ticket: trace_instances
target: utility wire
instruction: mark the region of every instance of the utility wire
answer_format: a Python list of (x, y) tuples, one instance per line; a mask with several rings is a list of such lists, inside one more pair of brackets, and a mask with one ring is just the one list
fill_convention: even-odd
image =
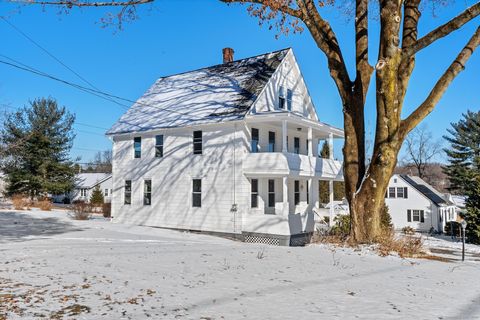
[[(178, 114), (189, 117), (191, 116), (190, 114), (177, 111), (173, 110), (169, 110), (170, 108), (155, 106), (148, 104), (121, 97), (116, 95), (93, 89), (82, 86), (57, 77), (44, 72), (24, 64), (14, 59), (8, 57), (2, 54), (0, 54), (3, 57), (14, 62), (8, 62), (4, 60), (0, 60), (0, 63), (22, 70), (28, 72), (59, 82), (85, 92), (96, 96), (103, 99), (108, 100), (112, 98), (125, 101), (131, 103), (137, 104), (159, 109), (165, 111)], [(129, 110), (130, 106), (116, 101), (115, 103), (124, 107)], [(142, 113), (146, 115), (151, 116), (152, 115), (148, 113), (137, 109), (137, 112)]]
[(16, 31), (28, 40), (45, 53), (64, 67), (74, 74), (80, 79), (91, 87), (97, 90), (99, 90), (98, 88), (94, 86), (94, 85), (71, 68), (50, 52), (38, 43), (24, 32), (9, 21), (5, 18), (4, 17), (0, 17), (6, 23)]

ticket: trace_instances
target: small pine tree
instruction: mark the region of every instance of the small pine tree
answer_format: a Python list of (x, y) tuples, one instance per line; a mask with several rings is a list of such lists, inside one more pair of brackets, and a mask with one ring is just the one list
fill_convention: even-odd
[(104, 201), (103, 193), (102, 192), (98, 184), (94, 189), (91, 196), (90, 201), (91, 204), (96, 206), (100, 206), (103, 205)]
[(389, 215), (389, 210), (388, 206), (384, 203), (383, 207), (381, 211), (381, 225), (382, 229), (387, 230), (391, 230), (393, 227), (390, 214)]

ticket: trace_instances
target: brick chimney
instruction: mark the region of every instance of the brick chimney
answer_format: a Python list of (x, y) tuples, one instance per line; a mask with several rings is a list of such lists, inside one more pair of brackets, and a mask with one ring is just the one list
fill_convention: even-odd
[(231, 48), (223, 48), (222, 53), (223, 51), (223, 63), (226, 63), (233, 62), (234, 58), (234, 50)]

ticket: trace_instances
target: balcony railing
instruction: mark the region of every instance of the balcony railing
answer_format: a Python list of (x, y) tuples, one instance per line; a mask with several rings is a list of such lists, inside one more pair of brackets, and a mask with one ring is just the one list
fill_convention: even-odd
[(274, 152), (264, 153), (251, 153), (247, 154), (243, 164), (243, 172), (247, 175), (295, 175), (315, 177), (339, 180), (343, 180), (343, 166), (342, 162), (334, 160), (311, 156), (291, 153)]

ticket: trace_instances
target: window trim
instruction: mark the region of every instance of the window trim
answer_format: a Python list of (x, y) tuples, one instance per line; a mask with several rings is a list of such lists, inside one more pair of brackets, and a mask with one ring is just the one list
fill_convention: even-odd
[(104, 190), (104, 196), (107, 197), (109, 196), (109, 190), (110, 189), (106, 188)]
[(396, 198), (396, 188), (394, 187), (389, 187), (388, 190), (388, 198)]
[[(133, 138), (134, 155), (134, 159), (140, 159), (141, 157), (142, 138), (139, 136)], [(137, 147), (138, 145), (138, 149), (137, 151)]]
[[(408, 209), (407, 212), (407, 222), (414, 222), (425, 223), (425, 212), (424, 210), (416, 209)], [(417, 218), (419, 220), (416, 220), (416, 216)]]

